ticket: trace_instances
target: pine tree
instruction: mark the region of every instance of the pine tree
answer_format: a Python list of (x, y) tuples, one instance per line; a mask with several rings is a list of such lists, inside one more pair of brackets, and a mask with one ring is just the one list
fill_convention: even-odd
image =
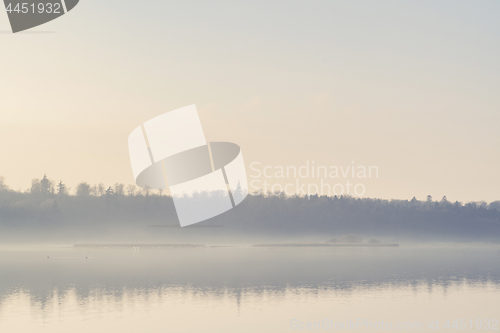
[(61, 181), (60, 181), (57, 186), (57, 195), (61, 196), (66, 195), (68, 194), (68, 190), (65, 184)]
[(233, 194), (233, 199), (236, 201), (235, 204), (239, 203), (243, 198), (244, 195), (242, 189), (240, 182), (238, 180), (237, 186)]
[(53, 181), (49, 180), (47, 176), (45, 174), (42, 179), (39, 184), (40, 184), (40, 192), (44, 194), (49, 194), (54, 192)]
[(241, 185), (239, 181), (238, 180), (237, 186), (235, 190), (235, 193), (233, 194), (238, 195), (243, 195), (243, 193)]

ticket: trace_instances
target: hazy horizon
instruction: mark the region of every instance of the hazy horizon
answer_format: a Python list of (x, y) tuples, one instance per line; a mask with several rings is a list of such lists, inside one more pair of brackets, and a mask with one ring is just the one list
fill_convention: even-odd
[[(141, 9), (130, 1), (109, 1), (83, 0), (68, 15), (25, 33), (1, 33), (3, 67), (0, 88), (1, 109), (0, 132), (1, 174), (13, 189), (28, 188), (32, 178), (41, 178), (44, 174), (73, 188), (80, 182), (134, 184), (127, 148), (127, 137), (134, 128), (145, 121), (165, 112), (191, 104), (197, 105), (207, 140), (235, 142), (241, 146), (249, 175), (251, 162), (272, 166), (303, 165), (308, 161), (327, 166), (372, 165), (379, 167), (379, 178), (365, 180), (366, 192), (363, 197), (404, 199), (447, 196), (451, 201), (498, 201), (500, 135), (498, 129), (500, 100), (498, 96), (500, 45), (499, 3), (494, 1), (421, 1), (417, 2), (381, 1), (334, 2), (258, 1), (237, 5), (229, 1), (168, 3), (156, 1)], [(6, 13), (0, 11), (0, 32), (10, 30)]]

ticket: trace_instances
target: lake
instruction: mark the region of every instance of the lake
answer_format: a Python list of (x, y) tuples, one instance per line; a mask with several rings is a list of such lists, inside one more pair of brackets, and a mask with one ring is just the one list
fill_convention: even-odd
[(249, 246), (189, 248), (84, 248), (62, 245), (30, 245), (0, 248), (0, 332), (70, 332), (75, 333), (144, 332), (148, 333), (185, 332), (260, 332), (333, 331), (337, 330), (372, 331), (391, 330), (429, 332), (485, 330), (498, 330), (500, 315), (500, 245), (407, 245), (402, 243), (400, 247), (376, 248), (256, 248)]

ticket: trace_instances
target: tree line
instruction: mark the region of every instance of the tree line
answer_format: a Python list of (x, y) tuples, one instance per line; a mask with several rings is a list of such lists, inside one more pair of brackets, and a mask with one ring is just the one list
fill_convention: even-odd
[[(252, 193), (235, 209), (199, 224), (224, 226), (229, 231), (247, 235), (256, 234), (297, 237), (315, 234), (331, 238), (337, 235), (354, 234), (378, 237), (404, 237), (420, 239), (485, 239), (500, 242), (500, 201), (488, 202), (450, 202), (445, 196), (437, 200), (429, 196), (423, 201), (414, 198), (407, 200), (388, 200), (372, 198), (357, 198), (349, 196), (288, 196), (281, 192), (271, 193)], [(72, 191), (62, 181), (56, 182), (45, 176), (39, 179), (33, 179), (30, 187), (24, 191), (14, 191), (5, 183), (5, 178), (0, 177), (0, 227), (9, 229), (30, 228), (50, 229), (79, 228), (97, 229), (108, 228), (134, 228), (155, 225), (179, 225), (172, 198), (157, 190), (141, 189), (133, 185), (115, 184), (111, 186), (101, 184), (91, 185), (83, 181)]]
[[(81, 182), (76, 187), (73, 193), (77, 196), (99, 196), (116, 194), (117, 195), (127, 195), (131, 196), (138, 195), (149, 195), (151, 189), (147, 188), (143, 189), (131, 184), (127, 186), (121, 183), (116, 183), (112, 186), (106, 186), (102, 183), (91, 185), (86, 182)], [(72, 194), (71, 189), (62, 181), (56, 182), (45, 175), (40, 179), (38, 178), (32, 179), (30, 188), (26, 189), (23, 193), (65, 196)], [(0, 191), (12, 191), (5, 181), (5, 177), (0, 176)], [(162, 190), (158, 190), (158, 194), (162, 195)]]

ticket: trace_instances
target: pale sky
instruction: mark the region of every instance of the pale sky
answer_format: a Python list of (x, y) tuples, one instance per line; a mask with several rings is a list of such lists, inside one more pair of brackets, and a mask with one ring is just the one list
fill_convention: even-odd
[[(414, 196), (423, 201), (428, 194), (460, 201), (500, 200), (500, 93), (500, 2), (496, 0), (475, 1), (443, 0), (383, 1), (332, 0), (324, 1), (179, 1), (81, 0), (79, 5), (65, 16), (21, 34), (9, 34), (10, 27), (5, 11), (0, 11), (0, 172), (12, 188), (27, 188), (32, 178), (41, 178), (45, 172), (52, 179), (65, 181), (73, 189), (79, 181), (108, 184), (134, 182), (128, 156), (127, 137), (140, 124), (162, 113), (195, 103), (208, 141), (233, 141), (241, 146), (249, 177), (253, 174), (249, 164), (260, 161), (261, 166), (302, 166), (308, 161), (327, 166), (374, 165), (380, 170), (378, 179), (364, 180), (367, 197), (410, 199)], [(271, 180), (285, 185), (296, 180)]]

